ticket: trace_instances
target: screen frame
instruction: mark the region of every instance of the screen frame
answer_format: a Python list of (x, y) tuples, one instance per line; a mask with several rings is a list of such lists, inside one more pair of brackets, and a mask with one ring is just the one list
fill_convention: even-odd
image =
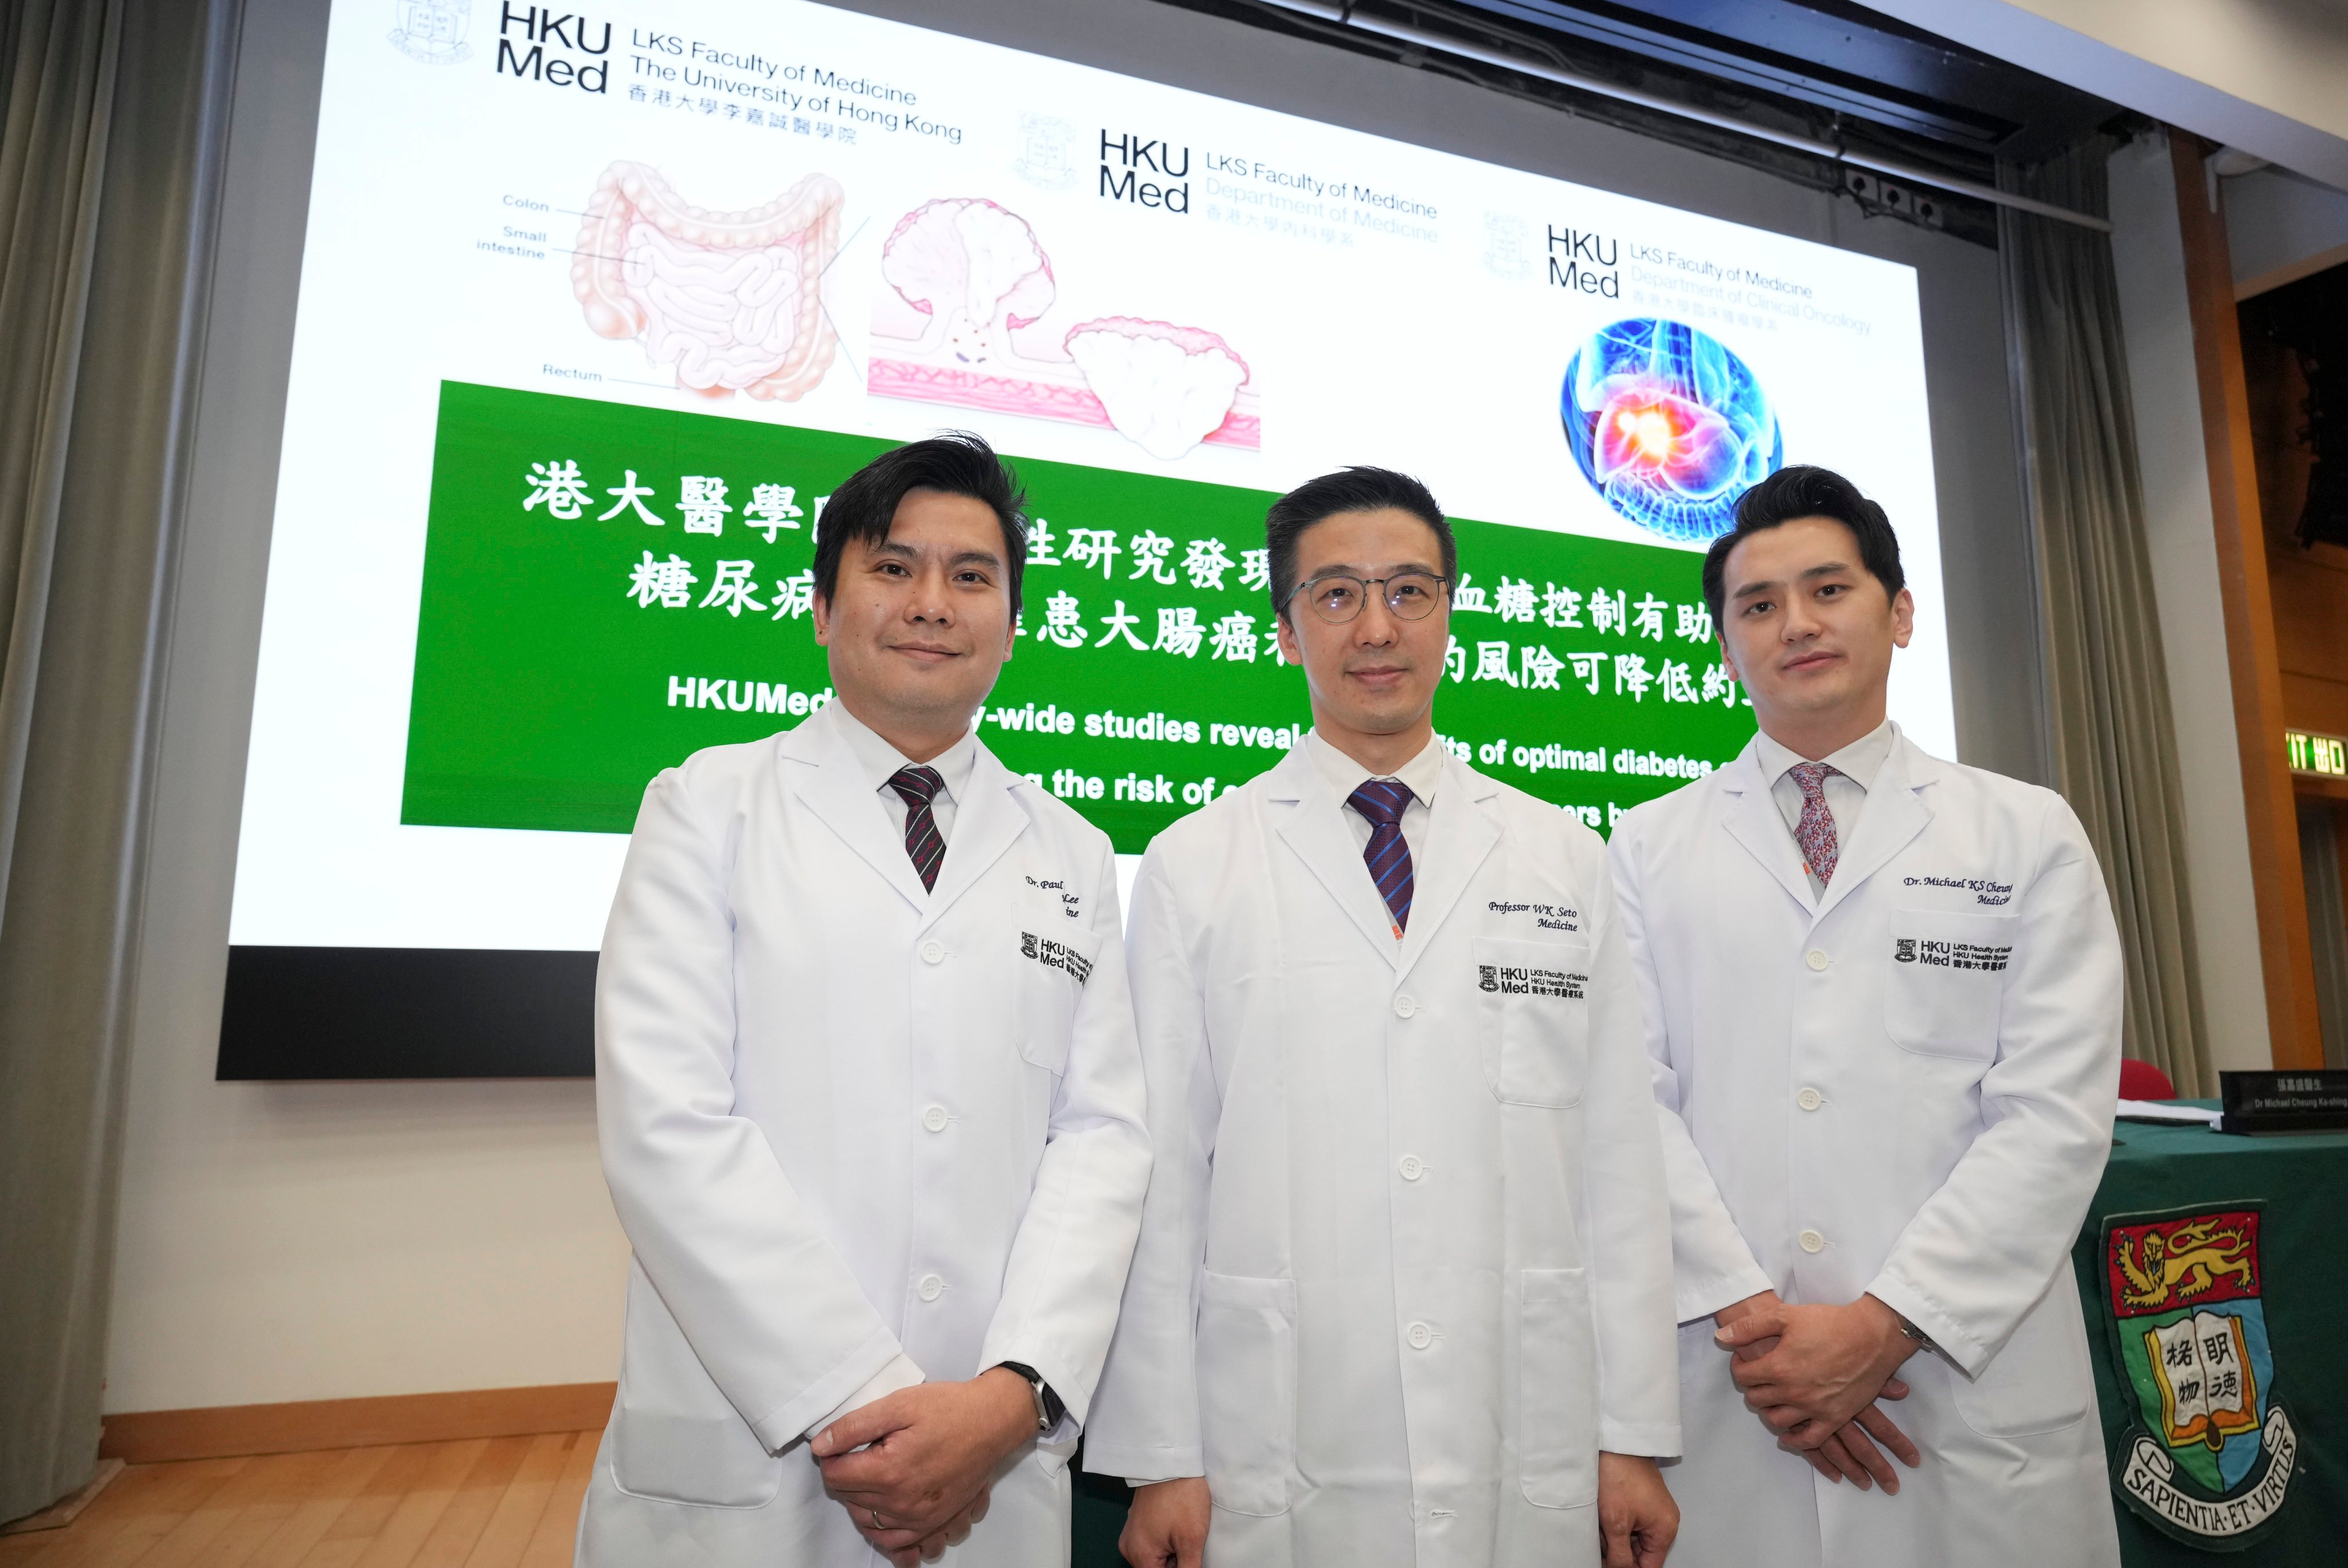
[[(240, 46), (221, 259), (215, 277), (190, 516), (191, 556), (208, 564), (183, 576), (166, 741), (166, 795), (191, 763), (189, 811), (210, 825), (198, 857), (224, 1000), (216, 1072), (221, 1079), (575, 1077), (592, 1074), (592, 955), (481, 951), (451, 968), (442, 949), (228, 949), (227, 927), (324, 53), (327, 7), (316, 0), (253, 0)], [(1906, 263), (1918, 271), (1958, 747), (1963, 760), (2043, 783), (2046, 771), (2034, 548), (2022, 499), (1996, 253), (1896, 220), (1869, 220), (1849, 202), (1755, 169), (1422, 71), (1146, 0), (1010, 0), (980, 15), (945, 0), (852, 0), (837, 7), (1149, 79)], [(489, 1004), (464, 1020), (479, 966), (503, 962), (520, 1009)]]

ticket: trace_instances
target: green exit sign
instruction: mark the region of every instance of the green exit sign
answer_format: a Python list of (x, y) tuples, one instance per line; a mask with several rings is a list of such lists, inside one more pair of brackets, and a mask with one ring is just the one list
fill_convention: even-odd
[(2348, 742), (2342, 738), (2287, 729), (2285, 734), (2289, 768), (2295, 773), (2337, 778), (2348, 777)]

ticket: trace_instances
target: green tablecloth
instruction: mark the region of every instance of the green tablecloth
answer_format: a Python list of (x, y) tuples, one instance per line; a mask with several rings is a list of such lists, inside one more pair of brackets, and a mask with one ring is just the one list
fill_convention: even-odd
[[(2215, 1489), (2186, 1484), (2175, 1490), (2210, 1504), (2199, 1513), (2169, 1506), (2221, 1532), (2198, 1536), (2191, 1527), (2164, 1529), (2116, 1495), (2123, 1560), (2132, 1567), (2209, 1563), (2211, 1549), (2227, 1550), (2238, 1564), (2302, 1565), (2348, 1562), (2348, 1132), (2240, 1138), (2197, 1128), (2120, 1122), (2104, 1176), (2074, 1252), (2112, 1474), (2125, 1478), (2141, 1445), (2159, 1449), (2162, 1457), (2134, 1471), (2140, 1486), (2167, 1461), (2184, 1478), (2216, 1471), (2222, 1451), (2233, 1450)], [(2160, 1423), (2190, 1421), (2192, 1400), (2173, 1416), (2161, 1407), (2163, 1382), (2175, 1400), (2204, 1377), (2222, 1389), (2237, 1345), (2263, 1385), (2235, 1401), (2248, 1409), (2218, 1452), (2193, 1440), (2171, 1448)], [(2155, 1375), (2143, 1350), (2147, 1331), (2170, 1348), (2174, 1370)], [(2179, 1320), (2192, 1319), (2217, 1358), (2198, 1364)], [(2137, 1316), (2116, 1317), (2111, 1296), (2134, 1288)], [(2264, 1524), (2229, 1538), (2221, 1531), (2267, 1511)], [(2149, 1260), (2144, 1240), (2157, 1233), (2166, 1245)], [(2289, 1471), (2275, 1468), (2275, 1452), (2289, 1449)], [(2125, 1266), (2110, 1268), (2115, 1250), (2128, 1254)]]
[[(2348, 1133), (2246, 1138), (2187, 1128), (2122, 1122), (2074, 1256), (2087, 1326), (2107, 1452), (2118, 1475), (2150, 1420), (2120, 1358), (2105, 1284), (2105, 1221), (2115, 1216), (2124, 1231), (2176, 1233), (2200, 1215), (2258, 1214), (2252, 1275), (2269, 1376), (2259, 1394), (2265, 1422), (2281, 1405), (2295, 1451), (2281, 1502), (2230, 1560), (2248, 1568), (2348, 1563)], [(1125, 1489), (1117, 1482), (1078, 1475), (1075, 1499), (1073, 1568), (1122, 1568), (1115, 1544), (1125, 1513)], [(2210, 1552), (2158, 1528), (2116, 1495), (2123, 1559), (2131, 1568), (2211, 1563)], [(2134, 1337), (2244, 1281), (2230, 1275), (2172, 1311), (2125, 1319)], [(2234, 1495), (2257, 1490), (2270, 1459), (2262, 1429), (2260, 1453)], [(2240, 1235), (2240, 1223), (2220, 1219), (2202, 1233)], [(2240, 1317), (2249, 1297), (2237, 1287), (2228, 1307)], [(2238, 1261), (2241, 1248), (2227, 1244), (2216, 1261)], [(2181, 1281), (2190, 1292), (2199, 1280), (2188, 1263)]]

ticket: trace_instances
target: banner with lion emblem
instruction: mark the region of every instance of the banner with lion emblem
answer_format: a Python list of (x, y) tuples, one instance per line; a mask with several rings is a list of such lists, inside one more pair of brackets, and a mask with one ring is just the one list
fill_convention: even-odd
[(2107, 1216), (2102, 1234), (2103, 1291), (2116, 1365), (2135, 1397), (2137, 1418), (2126, 1430), (2112, 1461), (2114, 1486), (2130, 1508), (2175, 1539), (2219, 1551), (2248, 1546), (2262, 1533), (2287, 1500), (2300, 1439), (2274, 1393), (2276, 1372), (2261, 1301), (2260, 1203), (2248, 1202), (2221, 1207)]

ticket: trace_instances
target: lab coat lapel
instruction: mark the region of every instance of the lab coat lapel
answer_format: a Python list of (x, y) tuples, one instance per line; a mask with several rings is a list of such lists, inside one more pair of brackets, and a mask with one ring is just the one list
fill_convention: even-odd
[(1299, 743), (1273, 771), (1269, 801), (1282, 811), (1274, 828), (1381, 956), (1392, 964), (1398, 954), (1390, 917), (1369, 875), (1361, 846), (1357, 845), (1341, 815), (1342, 804), (1334, 799)]
[(975, 884), (1029, 825), (1028, 816), (1014, 801), (1012, 793), (1018, 781), (982, 743), (976, 746), (967, 800), (956, 802), (952, 833), (933, 892), (929, 897), (925, 924), (936, 921)]
[(1724, 826), (1786, 889), (1807, 916), (1814, 911), (1814, 898), (1797, 848), (1771, 796), (1768, 781), (1760, 764), (1756, 740), (1719, 774)]
[(1938, 773), (1931, 758), (1899, 734), (1872, 786), (1850, 843), (1838, 856), (1836, 871), (1817, 910), (1821, 920), (1872, 875), (1886, 865), (1934, 819), (1920, 792)]
[(1400, 970), (1406, 976), (1427, 948), (1450, 911), (1466, 893), (1500, 837), (1499, 829), (1486, 814), (1484, 804), (1498, 794), (1498, 784), (1448, 757), (1433, 804), (1424, 852), (1415, 858), (1416, 891), (1399, 960)]
[(913, 868), (903, 840), (895, 830), (874, 788), (869, 786), (846, 743), (819, 712), (779, 740), (784, 786), (918, 910), (931, 901)]

